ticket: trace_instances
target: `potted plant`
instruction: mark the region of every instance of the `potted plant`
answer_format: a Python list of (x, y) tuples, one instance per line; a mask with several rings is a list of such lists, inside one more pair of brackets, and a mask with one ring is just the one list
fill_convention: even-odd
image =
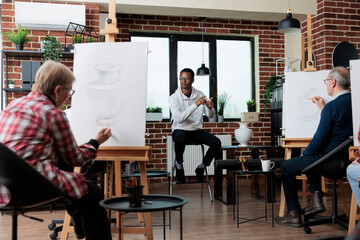
[(89, 36), (86, 38), (86, 42), (89, 43), (94, 42), (97, 40), (93, 37)]
[(8, 84), (8, 87), (12, 89), (15, 88), (15, 85), (13, 80), (10, 80)]
[(218, 122), (223, 122), (224, 120), (224, 112), (225, 108), (227, 105), (230, 98), (228, 95), (229, 94), (225, 92), (221, 94), (217, 97), (218, 107), (218, 113), (217, 111), (218, 117)]
[(272, 93), (275, 87), (276, 87), (277, 81), (276, 77), (272, 76), (269, 81), (268, 81), (266, 85), (266, 89), (264, 93), (264, 106), (265, 112), (270, 106), (270, 102), (272, 97)]
[(33, 37), (29, 37), (30, 32), (28, 29), (24, 28), (23, 29), (19, 23), (17, 25), (17, 31), (12, 30), (11, 32), (6, 32), (2, 33), (7, 39), (16, 45), (16, 50), (23, 50), (23, 47), (25, 43), (29, 42), (32, 38)]
[(73, 44), (80, 43), (84, 42), (83, 41), (83, 39), (82, 35), (78, 34), (74, 34), (72, 37)]
[(48, 34), (43, 38), (47, 40), (43, 42), (43, 56), (42, 61), (44, 62), (48, 60), (52, 60), (58, 62), (60, 62), (60, 58), (62, 57), (61, 51), (62, 53), (63, 48), (60, 41), (55, 37), (50, 37)]
[(248, 112), (255, 112), (256, 110), (256, 103), (254, 99), (252, 100), (248, 100), (247, 102), (247, 106)]
[(146, 109), (146, 121), (161, 121), (162, 119), (162, 108), (160, 107), (149, 107), (147, 108)]

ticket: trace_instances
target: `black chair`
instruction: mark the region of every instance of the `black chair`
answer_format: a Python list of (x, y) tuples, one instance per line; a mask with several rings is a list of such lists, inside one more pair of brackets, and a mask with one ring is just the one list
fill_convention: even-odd
[(303, 174), (310, 173), (315, 173), (320, 174), (325, 177), (333, 180), (332, 189), (332, 212), (331, 216), (304, 216), (304, 224), (303, 228), (306, 233), (310, 234), (312, 229), (308, 226), (311, 226), (329, 223), (338, 224), (346, 229), (348, 228), (348, 223), (344, 217), (338, 215), (337, 199), (336, 187), (338, 179), (342, 179), (346, 174), (346, 169), (350, 162), (349, 161), (348, 148), (353, 144), (353, 139), (349, 138), (323, 157), (301, 171)]
[[(0, 211), (5, 213), (7, 212), (11, 212), (12, 218), (12, 239), (17, 240), (17, 218), (19, 213), (26, 217), (24, 212), (36, 207), (59, 200), (61, 199), (63, 203), (71, 203), (69, 199), (65, 193), (43, 176), (27, 163), (16, 154), (5, 146), (0, 143), (0, 184), (5, 186), (11, 194), (11, 198), (9, 203), (6, 206), (0, 207)], [(41, 219), (30, 217), (32, 219), (40, 221), (44, 221)]]
[[(172, 195), (173, 193), (173, 185), (176, 184), (177, 184), (175, 180), (174, 182), (175, 174), (176, 159), (175, 152), (175, 143), (173, 140), (172, 145), (172, 166), (170, 174), (170, 180), (169, 191), (169, 195)], [(204, 183), (206, 183), (208, 187), (209, 195), (211, 202), (213, 202), (212, 192), (211, 190), (210, 181), (208, 175), (207, 167), (205, 167), (205, 176), (206, 180), (204, 181), (187, 181), (186, 184), (197, 183), (201, 183), (201, 199), (203, 196), (203, 187)], [(200, 146), (201, 150), (201, 154), (202, 158), (203, 159), (205, 155), (205, 151), (204, 144), (203, 144), (196, 142), (189, 142), (185, 144), (187, 145), (191, 145)]]

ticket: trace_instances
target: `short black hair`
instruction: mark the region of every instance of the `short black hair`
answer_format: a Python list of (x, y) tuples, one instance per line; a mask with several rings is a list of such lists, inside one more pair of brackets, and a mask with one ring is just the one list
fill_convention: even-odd
[(184, 72), (190, 73), (192, 79), (194, 79), (194, 75), (195, 75), (193, 70), (189, 68), (183, 68), (185, 69), (181, 70), (180, 75)]

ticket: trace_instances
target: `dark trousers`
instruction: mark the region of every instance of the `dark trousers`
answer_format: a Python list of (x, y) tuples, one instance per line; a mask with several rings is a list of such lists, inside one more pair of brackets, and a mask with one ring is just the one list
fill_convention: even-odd
[(182, 130), (173, 130), (172, 137), (175, 144), (175, 150), (176, 160), (178, 164), (182, 164), (184, 160), (183, 159), (183, 155), (185, 148), (186, 144), (194, 142), (207, 145), (209, 148), (204, 157), (203, 162), (206, 166), (209, 166), (213, 158), (221, 158), (221, 150), (220, 152), (221, 145), (221, 141), (215, 136), (203, 130), (188, 131)]
[[(84, 231), (87, 240), (112, 240), (110, 226), (106, 210), (99, 206), (99, 201), (103, 199), (104, 197), (103, 191), (100, 190), (95, 183), (89, 180), (86, 180), (88, 185), (89, 193), (85, 195), (79, 199), (73, 199), (73, 204), (70, 206), (66, 206), (67, 210), (70, 215), (76, 219), (80, 218)], [(79, 224), (78, 222), (75, 224)]]
[[(315, 155), (313, 156), (306, 156), (296, 157), (288, 160), (282, 161), (280, 170), (281, 168), (283, 186), (286, 200), (287, 208), (289, 210), (302, 210), (298, 200), (298, 197), (296, 181), (296, 175), (301, 175), (301, 171), (305, 168), (313, 163), (322, 157), (324, 155)], [(310, 192), (321, 191), (321, 174), (320, 173), (316, 174), (308, 174), (306, 175), (308, 179), (310, 187)]]

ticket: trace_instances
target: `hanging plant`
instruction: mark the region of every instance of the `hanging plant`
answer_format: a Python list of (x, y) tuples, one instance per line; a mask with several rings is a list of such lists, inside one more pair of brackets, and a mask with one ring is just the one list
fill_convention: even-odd
[(269, 81), (268, 81), (266, 85), (266, 89), (264, 93), (264, 107), (265, 111), (269, 109), (270, 107), (270, 102), (272, 97), (272, 93), (274, 89), (276, 86), (277, 82), (277, 78), (275, 76), (271, 76)]

